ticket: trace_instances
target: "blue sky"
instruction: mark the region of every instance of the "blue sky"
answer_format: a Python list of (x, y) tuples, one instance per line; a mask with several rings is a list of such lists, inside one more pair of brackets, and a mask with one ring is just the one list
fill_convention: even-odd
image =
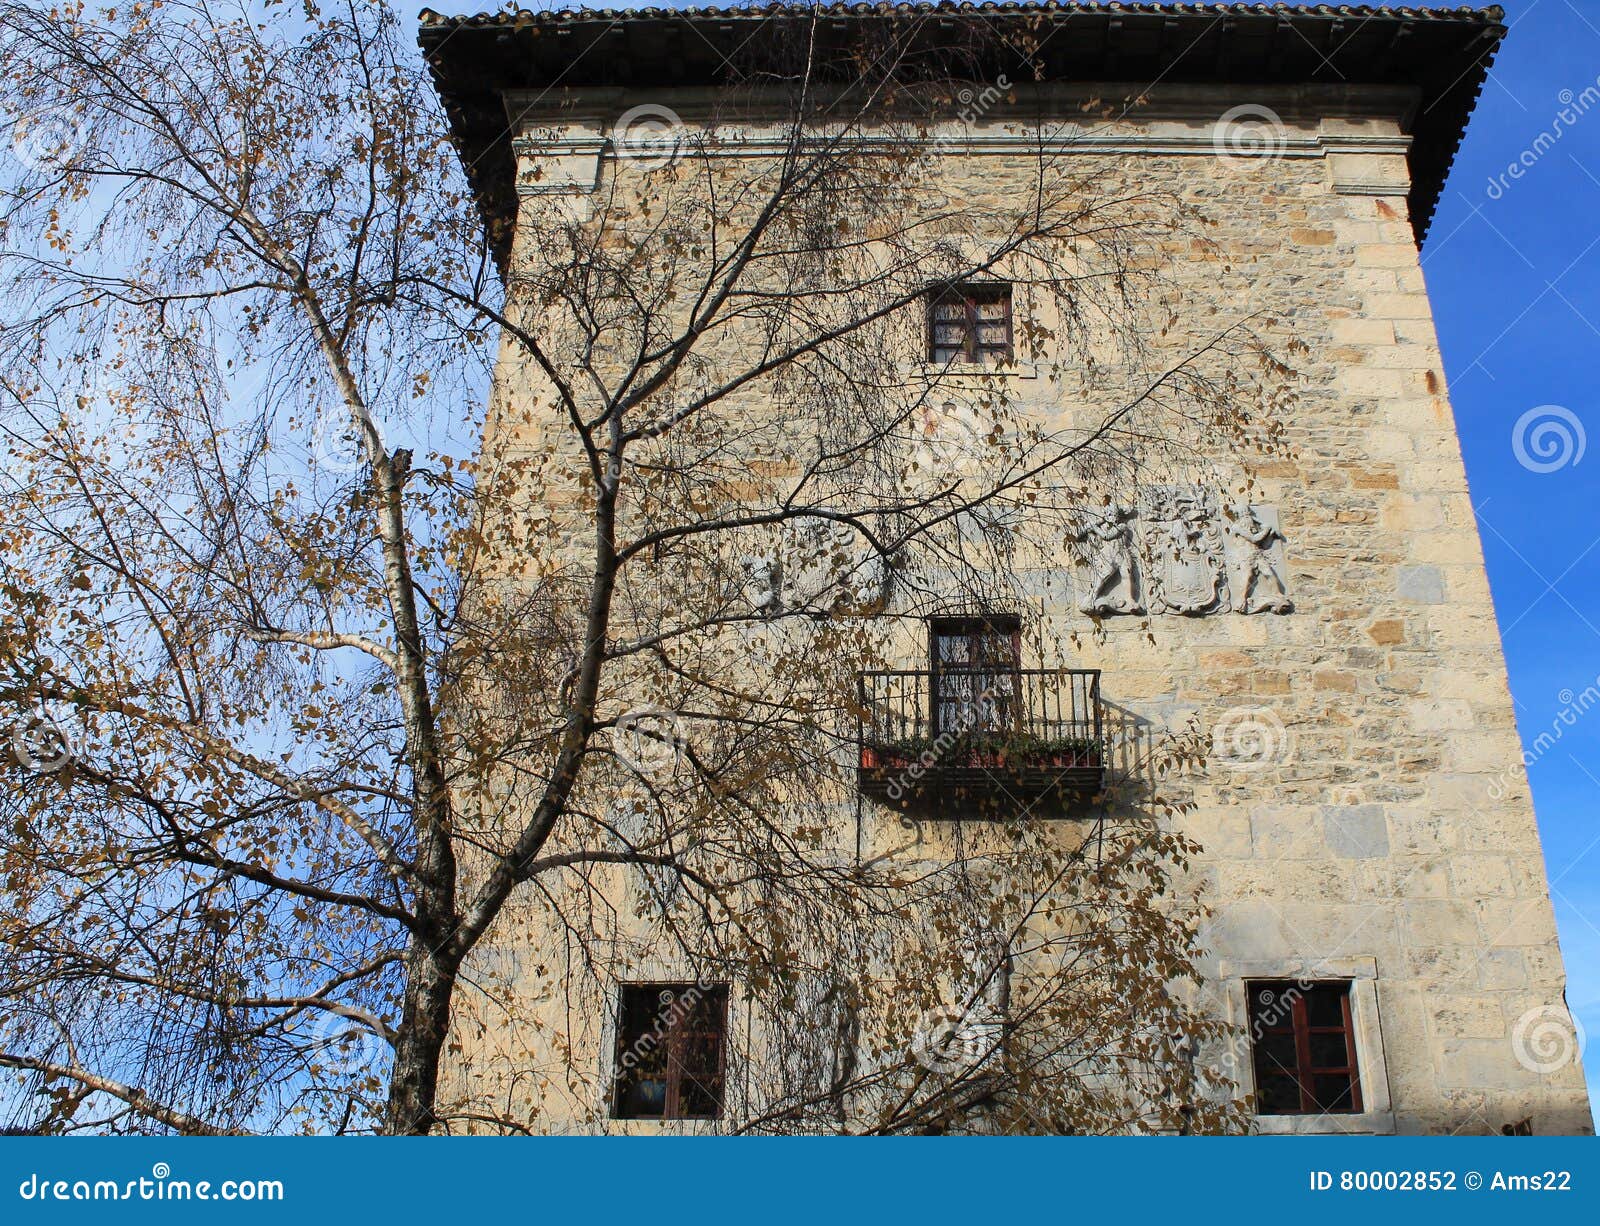
[[(1510, 31), (1486, 85), (1423, 251), (1423, 266), (1431, 294), (1524, 744), (1560, 722), (1562, 738), (1528, 767), (1569, 978), (1568, 1002), (1590, 1036), (1600, 1035), (1600, 757), (1600, 707), (1574, 717), (1572, 706), (1600, 675), (1600, 452), (1589, 456), (1586, 428), (1600, 430), (1595, 380), (1600, 362), (1600, 101), (1586, 109), (1581, 94), (1600, 79), (1600, 1), (1532, 0), (1506, 6)], [(1567, 412), (1540, 417), (1560, 424), (1566, 438), (1547, 437), (1548, 452), (1525, 449), (1538, 472), (1520, 463), (1512, 434), (1525, 413), (1554, 405)], [(1590, 1048), (1587, 1063), (1592, 1098), (1600, 1092), (1600, 1048)], [(1532, 161), (1519, 179), (1501, 178), (1526, 150)], [(1541, 131), (1562, 134), (1533, 152)]]

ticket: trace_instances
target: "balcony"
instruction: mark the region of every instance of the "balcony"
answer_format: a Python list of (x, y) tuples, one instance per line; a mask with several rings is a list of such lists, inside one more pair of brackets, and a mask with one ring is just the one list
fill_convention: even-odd
[(866, 671), (857, 675), (860, 706), (858, 785), (862, 794), (893, 807), (937, 817), (1006, 819), (1026, 811), (1061, 816), (1086, 808), (1104, 790), (1104, 751), (1099, 670), (990, 668), (952, 668)]

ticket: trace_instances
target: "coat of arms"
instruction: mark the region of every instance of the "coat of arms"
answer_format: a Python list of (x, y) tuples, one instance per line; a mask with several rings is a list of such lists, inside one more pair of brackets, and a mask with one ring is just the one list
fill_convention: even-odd
[(1157, 486), (1147, 492), (1142, 513), (1147, 561), (1146, 572), (1150, 612), (1189, 615), (1228, 612), (1231, 608), (1226, 572), (1224, 540), (1214, 500), (1207, 490), (1188, 486)]

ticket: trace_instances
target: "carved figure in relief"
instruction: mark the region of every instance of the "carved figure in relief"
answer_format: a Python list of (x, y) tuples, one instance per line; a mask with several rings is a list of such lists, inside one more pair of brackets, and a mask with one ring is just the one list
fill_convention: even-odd
[(782, 611), (781, 576), (778, 560), (769, 554), (748, 555), (740, 560), (745, 575), (744, 596), (753, 610), (764, 615), (772, 615)]
[(766, 615), (799, 611), (867, 615), (881, 611), (887, 602), (893, 581), (893, 567), (848, 525), (816, 516), (803, 516), (783, 524), (772, 552), (748, 555), (741, 560), (744, 573), (744, 597), (753, 610)]
[(1082, 545), (1078, 609), (1092, 616), (1142, 612), (1142, 605), (1131, 521), (1135, 513), (1131, 507), (1118, 503), (1102, 509), (1084, 511), (1079, 514), (1073, 539)]
[(1283, 552), (1284, 541), (1275, 507), (1239, 505), (1227, 530), (1232, 547), (1234, 583), (1239, 595), (1236, 607), (1240, 613), (1249, 614), (1264, 612), (1287, 613), (1294, 607), (1287, 590), (1286, 565)]

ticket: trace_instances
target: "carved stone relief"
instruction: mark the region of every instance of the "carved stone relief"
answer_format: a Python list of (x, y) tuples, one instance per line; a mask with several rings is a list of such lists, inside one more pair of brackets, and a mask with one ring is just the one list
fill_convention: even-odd
[(1201, 487), (1158, 486), (1148, 492), (1142, 510), (1151, 612), (1193, 616), (1231, 610), (1226, 570), (1222, 528), (1213, 497)]
[(879, 612), (887, 604), (893, 577), (892, 567), (848, 524), (818, 516), (802, 516), (782, 524), (771, 550), (743, 557), (744, 597), (754, 611), (769, 615), (794, 611), (863, 615)]
[(779, 560), (773, 553), (747, 555), (740, 560), (745, 577), (743, 592), (745, 599), (753, 610), (764, 615), (774, 615), (782, 610), (781, 571)]
[(1284, 557), (1284, 537), (1280, 529), (1277, 509), (1267, 506), (1240, 504), (1234, 507), (1226, 528), (1228, 561), (1237, 612), (1245, 614), (1266, 612), (1287, 613), (1294, 607), (1288, 592), (1286, 563)]
[[(1146, 491), (1137, 509), (1122, 503), (1076, 511), (1070, 537), (1076, 608), (1093, 617), (1149, 613), (1194, 616), (1234, 611), (1243, 614), (1292, 612), (1283, 534), (1275, 507), (1238, 503), (1224, 515), (1213, 492), (1196, 486), (1158, 486)], [(870, 615), (887, 606), (894, 578), (893, 567), (847, 524), (817, 516), (803, 516), (784, 524), (770, 550), (742, 557), (745, 602), (764, 616), (787, 612)]]
[(1289, 613), (1293, 608), (1284, 553), (1285, 539), (1275, 507), (1239, 503), (1224, 512), (1215, 493), (1198, 485), (1153, 486), (1142, 494), (1137, 511), (1126, 504), (1077, 511), (1071, 538), (1077, 609), (1093, 617), (1142, 613), (1200, 616), (1215, 613)]
[(1121, 503), (1102, 508), (1082, 510), (1078, 514), (1073, 539), (1079, 546), (1074, 567), (1078, 609), (1094, 617), (1143, 612), (1141, 584), (1131, 521), (1135, 518), (1134, 509)]

